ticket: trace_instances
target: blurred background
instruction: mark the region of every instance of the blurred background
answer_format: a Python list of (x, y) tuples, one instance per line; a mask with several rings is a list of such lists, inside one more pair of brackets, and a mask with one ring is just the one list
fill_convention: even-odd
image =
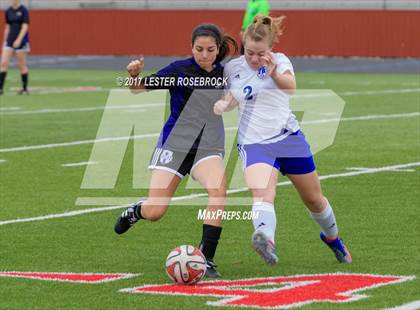
[[(30, 37), (31, 51), (29, 59), (29, 67), (70, 67), (114, 69), (124, 68), (128, 58), (123, 56), (135, 56), (140, 54), (160, 57), (150, 59), (146, 64), (146, 69), (152, 69), (166, 64), (173, 58), (190, 54), (190, 39), (191, 31), (198, 23), (211, 22), (218, 24), (227, 32), (237, 38), (248, 1), (244, 0), (183, 1), (179, 0), (108, 1), (104, 0), (77, 1), (69, 0), (45, 1), (27, 0), (20, 2), (30, 9)], [(295, 58), (294, 62), (297, 70), (329, 71), (343, 71), (406, 72), (416, 73), (420, 70), (418, 61), (407, 61), (400, 58), (420, 58), (420, 0), (363, 0), (359, 1), (341, 0), (297, 0), (291, 1), (271, 0), (271, 15), (286, 15), (285, 32), (275, 49)], [(3, 10), (11, 4), (9, 0), (0, 0), (0, 8)], [(333, 59), (339, 57), (351, 58), (345, 63)], [(4, 18), (0, 18), (0, 31), (4, 26)], [(388, 60), (398, 58), (398, 62)], [(364, 58), (371, 58), (367, 63)]]
[[(0, 309), (198, 309), (211, 309), (205, 298), (196, 298), (119, 293), (122, 288), (168, 282), (163, 266), (169, 251), (179, 244), (197, 244), (202, 228), (196, 213), (203, 206), (187, 198), (203, 191), (188, 187), (188, 178), (177, 190), (178, 204), (195, 204), (188, 207), (174, 205), (160, 223), (142, 223), (122, 239), (112, 231), (115, 220), (127, 202), (133, 202), (149, 192), (140, 183), (149, 181), (147, 166), (162, 125), (167, 118), (163, 99), (156, 104), (144, 105), (137, 101), (120, 100), (116, 81), (127, 76), (126, 64), (141, 54), (145, 56), (146, 74), (150, 74), (172, 61), (191, 54), (191, 31), (200, 23), (213, 22), (238, 39), (248, 0), (183, 1), (179, 0), (110, 1), (24, 0), (30, 14), (29, 95), (19, 95), (23, 80), (13, 56), (0, 103), (0, 271), (77, 272), (116, 272), (143, 273), (142, 277), (100, 285), (69, 285), (29, 280), (0, 278)], [(346, 266), (338, 265), (317, 240), (319, 235), (293, 187), (282, 179), (278, 186), (276, 209), (278, 213), (278, 251), (281, 262), (278, 267), (263, 266), (251, 248), (249, 241), (254, 226), (248, 221), (226, 221), (216, 260), (225, 279), (236, 279), (285, 275), (333, 274), (338, 271), (382, 275), (415, 275), (412, 281), (368, 291), (369, 297), (351, 303), (306, 305), (303, 309), (408, 309), (407, 303), (420, 301), (420, 273), (418, 261), (420, 250), (419, 226), (420, 130), (420, 0), (366, 0), (296, 0), (292, 1), (270, 0), (271, 16), (285, 15), (285, 31), (274, 51), (283, 52), (292, 59), (299, 90), (327, 89), (339, 96), (345, 104), (333, 145), (316, 154), (317, 170), (321, 177), (323, 190), (334, 206), (342, 234), (356, 262)], [(96, 145), (101, 145), (113, 155), (124, 143), (127, 148), (116, 161), (121, 165), (114, 187), (82, 188), (82, 182), (89, 167), (102, 167), (90, 157)], [(228, 198), (249, 198), (248, 190), (235, 191), (243, 180), (241, 161), (237, 159), (234, 126), (226, 131), (226, 161), (229, 174), (235, 177)], [(110, 121), (113, 130), (104, 139), (99, 130), (109, 115), (117, 115), (124, 125), (136, 122), (135, 131)], [(0, 38), (5, 25), (4, 11), (12, 1), (0, 0)], [(324, 113), (319, 124), (337, 122), (336, 113)], [(228, 210), (245, 210), (243, 205), (230, 205)], [(119, 109), (109, 108), (111, 99), (117, 101)], [(296, 116), (300, 121), (305, 114), (298, 109)], [(147, 95), (159, 96), (160, 92), (151, 92)]]

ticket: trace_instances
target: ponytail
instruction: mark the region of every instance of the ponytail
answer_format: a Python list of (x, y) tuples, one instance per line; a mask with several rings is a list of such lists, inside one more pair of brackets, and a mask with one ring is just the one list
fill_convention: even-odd
[(220, 62), (224, 60), (230, 53), (231, 49), (230, 50), (230, 45), (235, 48), (233, 54), (236, 54), (238, 51), (238, 46), (235, 40), (235, 39), (228, 35), (224, 35), (222, 39), (221, 44), (219, 47), (219, 54), (218, 54), (216, 59), (215, 62)]
[(244, 43), (247, 38), (249, 38), (257, 42), (262, 40), (267, 39), (270, 47), (275, 43), (279, 42), (279, 38), (283, 33), (283, 21), (285, 18), (285, 16), (276, 17), (257, 15), (252, 22), (248, 27), (244, 33), (242, 39)]

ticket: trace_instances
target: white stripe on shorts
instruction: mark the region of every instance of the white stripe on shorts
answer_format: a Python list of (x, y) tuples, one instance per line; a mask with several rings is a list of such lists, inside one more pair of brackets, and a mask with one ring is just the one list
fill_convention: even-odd
[(239, 154), (242, 160), (242, 164), (243, 172), (246, 168), (246, 165), (247, 155), (245, 150), (243, 146), (244, 145), (239, 145)]
[(153, 165), (156, 165), (159, 158), (160, 154), (163, 150), (162, 148), (156, 148), (155, 152), (153, 156), (153, 158), (151, 164), (151, 165), (155, 166)]
[(150, 165), (148, 168), (151, 170), (162, 170), (170, 172), (182, 179), (182, 178), (186, 177), (183, 175), (177, 171), (173, 169), (166, 167), (162, 166)]

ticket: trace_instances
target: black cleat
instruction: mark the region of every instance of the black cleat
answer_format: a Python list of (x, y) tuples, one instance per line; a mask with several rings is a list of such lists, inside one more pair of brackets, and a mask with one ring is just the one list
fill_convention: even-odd
[(216, 270), (217, 266), (212, 259), (207, 259), (206, 266), (207, 268), (205, 273), (205, 277), (208, 278), (217, 278), (221, 277), (221, 274)]
[(124, 233), (133, 225), (140, 219), (137, 215), (137, 209), (141, 202), (138, 202), (126, 209), (118, 218), (116, 223), (114, 227), (114, 231), (118, 234), (122, 234)]
[(3, 89), (0, 89), (0, 95), (3, 95), (4, 93)]

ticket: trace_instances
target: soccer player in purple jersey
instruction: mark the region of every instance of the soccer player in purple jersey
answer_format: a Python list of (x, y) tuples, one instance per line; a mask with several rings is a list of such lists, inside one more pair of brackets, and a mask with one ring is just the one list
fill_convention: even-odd
[[(125, 233), (132, 225), (140, 220), (156, 221), (163, 217), (176, 190), (182, 179), (189, 174), (205, 188), (209, 196), (208, 205), (206, 211), (212, 213), (224, 208), (226, 193), (226, 184), (223, 159), (224, 153), (224, 130), (223, 121), (221, 117), (213, 113), (214, 99), (220, 99), (223, 93), (223, 84), (219, 88), (209, 85), (201, 87), (166, 83), (181, 78), (223, 78), (223, 67), (220, 62), (229, 55), (229, 46), (233, 45), (237, 51), (236, 42), (230, 37), (224, 34), (215, 24), (204, 24), (195, 28), (192, 34), (192, 57), (174, 62), (150, 76), (143, 78), (141, 83), (135, 84), (129, 87), (135, 92), (151, 89), (168, 88), (170, 93), (170, 107), (171, 113), (162, 130), (149, 165), (152, 172), (148, 196), (146, 200), (139, 201), (122, 213), (118, 219), (114, 229), (117, 234)], [(213, 260), (222, 229), (222, 219), (218, 217), (204, 220), (203, 227), (203, 232), (200, 248), (207, 260), (206, 277), (220, 277)], [(127, 70), (132, 78), (138, 78), (144, 67), (144, 59), (138, 59), (129, 63)], [(162, 88), (154, 82), (162, 80)]]

